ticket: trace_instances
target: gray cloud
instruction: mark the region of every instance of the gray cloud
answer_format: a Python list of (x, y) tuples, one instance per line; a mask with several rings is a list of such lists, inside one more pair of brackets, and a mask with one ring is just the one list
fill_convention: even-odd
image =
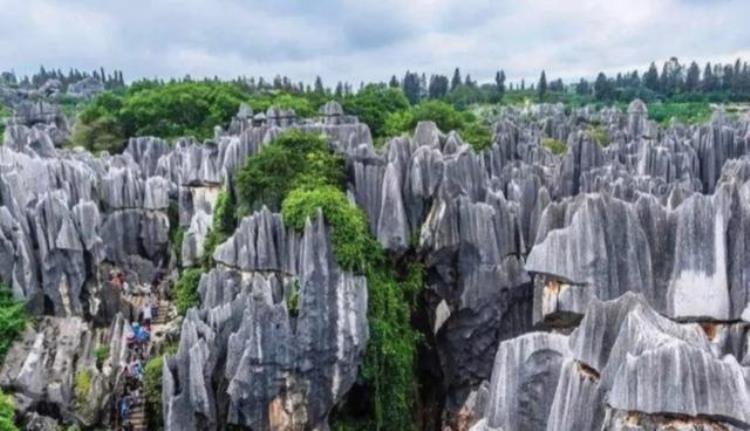
[(696, 0), (636, 0), (603, 2), (594, 0), (534, 0), (521, 2), (482, 0), (364, 0), (278, 1), (242, 0), (132, 0), (126, 1), (76, 0), (0, 0), (0, 68), (26, 73), (36, 70), (39, 65), (91, 69), (100, 66), (123, 69), (129, 78), (160, 76), (221, 76), (286, 74), (295, 80), (310, 81), (319, 74), (330, 84), (337, 80), (385, 80), (392, 74), (402, 74), (406, 69), (449, 74), (456, 65), (476, 78), (488, 80), (501, 67), (512, 79), (535, 79), (543, 67), (551, 77), (574, 78), (593, 75), (600, 70), (611, 71), (644, 67), (648, 62), (676, 55), (683, 60), (729, 60), (739, 55), (750, 56), (750, 28), (743, 22), (750, 11), (750, 4), (743, 0), (702, 1)]

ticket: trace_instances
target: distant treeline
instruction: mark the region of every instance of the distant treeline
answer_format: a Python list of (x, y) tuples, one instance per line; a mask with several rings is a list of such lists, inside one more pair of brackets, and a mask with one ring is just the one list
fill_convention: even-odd
[(122, 71), (115, 70), (108, 74), (103, 67), (89, 72), (72, 69), (65, 73), (60, 69), (46, 69), (42, 66), (39, 71), (30, 76), (25, 75), (19, 78), (13, 71), (5, 72), (0, 73), (0, 84), (13, 87), (30, 88), (37, 88), (43, 85), (50, 80), (58, 80), (62, 85), (63, 89), (67, 89), (68, 85), (82, 80), (82, 79), (91, 77), (103, 83), (105, 88), (109, 90), (124, 88), (125, 84)]
[[(626, 102), (638, 97), (647, 101), (663, 100), (676, 101), (750, 101), (750, 65), (741, 59), (729, 64), (709, 63), (701, 66), (694, 61), (687, 64), (681, 64), (674, 56), (659, 67), (653, 61), (646, 71), (623, 71), (609, 76), (601, 71), (594, 80), (582, 78), (576, 83), (564, 83), (562, 79), (549, 79), (543, 70), (535, 83), (518, 82), (514, 83), (506, 82), (506, 74), (502, 69), (497, 71), (492, 82), (478, 84), (468, 73), (464, 77), (457, 67), (451, 76), (407, 71), (400, 79), (395, 75), (385, 84), (392, 88), (401, 88), (411, 104), (428, 99), (445, 101), (460, 109), (476, 103), (512, 102), (530, 98), (549, 102), (589, 103), (595, 101), (611, 102), (616, 101)], [(339, 81), (332, 87), (325, 86), (322, 77), (317, 77), (312, 85), (294, 81), (286, 76), (278, 75), (271, 79), (241, 76), (229, 81), (251, 92), (262, 90), (279, 90), (291, 94), (323, 94), (339, 99), (355, 94), (367, 85), (362, 81), (356, 86), (348, 82)], [(103, 82), (106, 88), (112, 90), (123, 89), (125, 85), (122, 71), (116, 70), (108, 74), (103, 68), (89, 72), (71, 69), (65, 74), (60, 69), (41, 68), (36, 74), (19, 78), (12, 72), (3, 72), (0, 76), (0, 83), (23, 87), (40, 86), (51, 79), (59, 80), (65, 87), (86, 77), (92, 77)], [(195, 82), (189, 74), (182, 78), (162, 79), (143, 79), (135, 82), (136, 86), (184, 82)], [(199, 80), (218, 82), (218, 77)]]

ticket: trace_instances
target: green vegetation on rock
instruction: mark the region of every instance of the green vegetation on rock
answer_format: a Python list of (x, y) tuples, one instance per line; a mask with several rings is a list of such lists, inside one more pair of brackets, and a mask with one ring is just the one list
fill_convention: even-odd
[(248, 159), (246, 165), (241, 168), (237, 176), (238, 193), (244, 208), (257, 209), (261, 205), (266, 205), (275, 210), (279, 208), (284, 197), (295, 187), (313, 187), (326, 184), (337, 185), (343, 183), (343, 159), (331, 152), (324, 137), (294, 130), (290, 130), (279, 136), (272, 144), (267, 146), (258, 154)]
[(15, 404), (11, 395), (0, 392), (0, 431), (18, 431), (19, 429), (15, 424)]
[(587, 132), (592, 139), (601, 147), (603, 148), (608, 146), (610, 142), (609, 136), (607, 132), (603, 127), (599, 126), (592, 126), (587, 129)]
[(541, 141), (542, 146), (543, 146), (550, 150), (553, 154), (560, 155), (564, 154), (567, 150), (567, 146), (565, 142), (552, 138), (544, 137)]
[(74, 391), (76, 399), (79, 403), (81, 403), (88, 399), (91, 392), (92, 386), (92, 379), (90, 370), (86, 369), (85, 370), (79, 371), (75, 374)]
[(236, 226), (235, 217), (235, 200), (232, 193), (226, 190), (222, 190), (218, 195), (214, 210), (212, 226), (207, 235), (204, 241), (203, 246), (202, 262), (205, 269), (209, 269), (213, 264), (213, 254), (217, 246), (226, 241), (233, 232)]
[(203, 271), (199, 268), (188, 268), (183, 270), (176, 284), (176, 293), (175, 304), (178, 312), (182, 315), (186, 313), (188, 309), (199, 304), (200, 300), (198, 292), (198, 285)]
[(25, 328), (28, 320), (23, 303), (14, 299), (12, 293), (6, 284), (0, 283), (0, 362), (4, 357), (14, 342)]
[(300, 289), (298, 280), (296, 280), (292, 283), (290, 291), (285, 299), (286, 303), (290, 316), (294, 317), (298, 316), (299, 310), (299, 291)]
[(359, 120), (369, 126), (369, 127), (374, 138), (385, 136), (385, 125), (388, 114), (409, 109), (409, 102), (401, 89), (389, 87), (384, 84), (369, 84), (356, 94), (348, 97), (343, 100), (343, 108), (347, 113), (358, 116)]
[[(331, 241), (335, 260), (341, 268), (366, 275), (368, 282), (368, 320), (370, 328), (370, 338), (360, 376), (371, 394), (369, 412), (366, 418), (347, 418), (362, 424), (367, 429), (406, 430), (415, 428), (415, 410), (417, 395), (415, 372), (416, 349), (420, 336), (411, 325), (411, 306), (421, 284), (421, 273), (411, 266), (405, 275), (397, 273), (384, 250), (370, 233), (364, 213), (359, 207), (348, 199), (343, 189), (344, 164), (331, 152), (323, 138), (294, 132), (281, 136), (249, 160), (238, 179), (239, 205), (256, 206), (281, 202), (281, 212), (286, 226), (300, 231), (304, 229), (307, 220), (313, 218), (320, 210), (331, 229)], [(298, 308), (299, 299), (293, 290), (287, 298), (287, 306), (293, 314)], [(291, 168), (277, 167), (276, 163), (257, 162), (265, 157), (278, 158)], [(270, 151), (272, 156), (263, 156)]]
[(396, 136), (413, 132), (419, 121), (433, 121), (442, 132), (458, 131), (463, 139), (477, 150), (481, 150), (490, 146), (492, 137), (489, 127), (484, 125), (470, 112), (461, 112), (446, 102), (435, 100), (427, 100), (413, 106), (407, 110), (395, 112), (388, 115), (385, 122), (384, 128), (386, 136)]
[(667, 102), (663, 103), (653, 103), (648, 105), (649, 118), (666, 126), (673, 117), (679, 121), (686, 124), (695, 124), (707, 121), (711, 116), (712, 110), (708, 102)]
[(163, 425), (162, 410), (162, 377), (164, 356), (160, 355), (150, 359), (146, 364), (144, 368), (143, 386), (147, 412), (147, 416), (149, 419), (149, 425), (154, 429), (161, 429)]
[(120, 152), (129, 137), (150, 135), (165, 138), (174, 138), (184, 136), (193, 136), (199, 139), (204, 139), (213, 136), (213, 128), (218, 125), (226, 125), (239, 107), (247, 98), (238, 85), (231, 83), (230, 82), (178, 82), (161, 85), (133, 85), (122, 94), (107, 92), (98, 95), (82, 108), (71, 140), (73, 145), (80, 145), (92, 151)]
[(102, 345), (96, 349), (95, 353), (96, 361), (96, 365), (100, 370), (104, 363), (109, 357), (110, 353), (110, 349), (108, 345)]
[(353, 203), (349, 201), (343, 191), (332, 186), (321, 186), (314, 188), (299, 188), (292, 191), (284, 201), (282, 211), (285, 225), (298, 230), (303, 230), (307, 218), (314, 218), (317, 210), (321, 209), (326, 220), (333, 228), (331, 235), (334, 255), (338, 264), (345, 269), (363, 272), (372, 261), (372, 251), (377, 248), (369, 234), (366, 220), (361, 210)]

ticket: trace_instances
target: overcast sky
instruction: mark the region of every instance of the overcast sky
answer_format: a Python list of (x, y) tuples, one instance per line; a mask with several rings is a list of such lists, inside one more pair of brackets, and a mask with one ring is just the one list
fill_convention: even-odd
[(577, 0), (573, 1), (553, 0), (512, 1), (498, 0), (264, 0), (0, 0), (0, 69), (26, 73), (38, 70), (39, 65), (90, 70), (99, 66), (123, 69), (127, 80), (143, 77), (219, 76), (229, 78), (241, 75), (270, 77), (281, 73), (310, 83), (319, 74), (330, 87), (337, 81), (386, 80), (393, 74), (402, 75), (405, 70), (450, 74), (456, 65), (480, 81), (490, 80), (497, 68), (503, 68), (510, 79), (537, 78), (543, 67), (551, 78), (574, 79), (593, 76), (598, 70), (614, 71), (645, 67), (652, 59), (661, 62), (674, 55), (684, 62), (690, 60), (733, 61), (738, 55), (750, 60), (750, 0)]

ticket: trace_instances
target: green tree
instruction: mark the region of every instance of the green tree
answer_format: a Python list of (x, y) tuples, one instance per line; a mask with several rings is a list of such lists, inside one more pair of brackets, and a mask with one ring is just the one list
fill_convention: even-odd
[(643, 79), (643, 83), (645, 87), (651, 90), (656, 92), (660, 91), (659, 78), (658, 70), (654, 62), (652, 62), (649, 67), (648, 71), (644, 74)]
[(453, 76), (451, 82), (451, 88), (450, 86), (451, 91), (452, 91), (462, 84), (462, 81), (460, 72), (459, 67), (455, 68)]
[(504, 94), (506, 90), (505, 85), (506, 76), (503, 70), (499, 70), (501, 71), (496, 72), (495, 78), (495, 82), (497, 90), (498, 96), (498, 101), (502, 99)]
[(686, 75), (685, 84), (685, 90), (688, 92), (695, 92), (699, 90), (700, 84), (700, 70), (696, 62), (691, 62)]
[(346, 111), (354, 115), (358, 116), (360, 120), (369, 126), (374, 137), (382, 137), (385, 120), (390, 113), (406, 109), (409, 107), (409, 102), (400, 88), (391, 88), (384, 85), (373, 84), (369, 84), (355, 95), (347, 98), (343, 102), (343, 106)]
[(547, 91), (547, 82), (546, 75), (544, 70), (542, 70), (537, 87), (537, 91), (539, 102), (543, 101)]
[(594, 92), (597, 100), (604, 101), (608, 101), (612, 100), (613, 96), (613, 89), (611, 83), (604, 73), (600, 72), (598, 75), (594, 84)]
[(418, 74), (407, 71), (404, 77), (402, 84), (404, 93), (407, 98), (411, 104), (415, 104), (419, 101), (420, 97), (420, 79)]
[(449, 82), (447, 77), (442, 75), (431, 75), (428, 91), (428, 97), (432, 99), (439, 99), (444, 98), (448, 91)]
[(343, 182), (343, 159), (331, 152), (326, 141), (323, 137), (295, 130), (291, 130), (282, 134), (270, 145), (265, 146), (260, 153), (250, 158), (237, 174), (237, 183), (240, 200), (245, 207), (256, 208), (263, 204), (273, 209), (279, 209), (283, 199), (293, 187), (306, 184), (311, 187), (324, 184), (339, 184)]

